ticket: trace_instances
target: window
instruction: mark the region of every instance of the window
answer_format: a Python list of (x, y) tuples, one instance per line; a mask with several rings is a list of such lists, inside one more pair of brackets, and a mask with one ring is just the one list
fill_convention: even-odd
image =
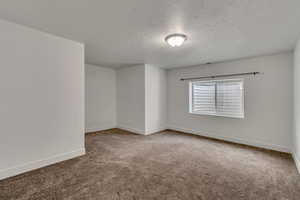
[(200, 81), (190, 82), (190, 113), (196, 114), (207, 115), (211, 115), (228, 117), (237, 118), (244, 118), (244, 95), (243, 80), (239, 79), (234, 80), (224, 80), (204, 81)]

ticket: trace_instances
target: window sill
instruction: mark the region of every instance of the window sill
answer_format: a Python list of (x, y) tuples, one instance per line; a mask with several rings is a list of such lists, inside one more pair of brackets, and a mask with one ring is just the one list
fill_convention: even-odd
[(233, 116), (223, 115), (213, 114), (205, 113), (201, 113), (189, 112), (189, 114), (196, 115), (206, 116), (221, 117), (229, 118), (238, 119), (244, 119), (245, 117), (244, 116), (240, 117)]

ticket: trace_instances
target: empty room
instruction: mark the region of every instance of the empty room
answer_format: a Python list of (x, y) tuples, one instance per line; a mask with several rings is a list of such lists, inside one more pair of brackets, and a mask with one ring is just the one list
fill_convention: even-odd
[(0, 0), (0, 200), (300, 200), (300, 0), (151, 0)]

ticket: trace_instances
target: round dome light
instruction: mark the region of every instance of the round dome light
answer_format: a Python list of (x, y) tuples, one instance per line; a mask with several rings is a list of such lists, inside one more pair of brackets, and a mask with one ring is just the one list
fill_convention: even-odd
[(178, 47), (182, 45), (183, 45), (183, 43), (187, 40), (187, 36), (183, 34), (170, 34), (172, 35), (168, 35), (165, 39), (165, 40), (170, 46), (174, 47)]

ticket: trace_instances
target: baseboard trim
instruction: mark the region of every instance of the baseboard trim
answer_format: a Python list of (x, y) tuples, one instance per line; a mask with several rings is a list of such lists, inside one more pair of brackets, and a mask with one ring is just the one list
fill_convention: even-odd
[(85, 133), (89, 133), (101, 131), (112, 129), (118, 127), (115, 125), (106, 125), (104, 126), (95, 127), (91, 128), (87, 128), (85, 129)]
[(145, 135), (150, 135), (161, 132), (166, 130), (166, 128), (159, 128), (157, 129), (153, 129), (149, 131), (146, 131)]
[(18, 166), (2, 170), (0, 170), (0, 180), (4, 179), (21, 174), (27, 172), (54, 164), (60, 162), (74, 158), (80, 156), (85, 155), (85, 148), (84, 148), (70, 152), (56, 155), (48, 158), (35, 161), (29, 162), (23, 165)]
[(291, 151), (289, 148), (277, 145), (269, 144), (261, 143), (263, 142), (252, 141), (241, 139), (227, 137), (221, 136), (214, 134), (210, 134), (206, 133), (203, 131), (188, 129), (184, 128), (180, 128), (173, 126), (168, 126), (168, 129), (191, 134), (202, 136), (215, 139), (222, 140), (245, 145), (257, 147), (265, 149), (273, 150), (286, 153), (291, 153)]
[(292, 154), (294, 161), (296, 165), (296, 167), (300, 175), (300, 160), (296, 153), (294, 151)]
[(153, 129), (149, 131), (145, 131), (138, 129), (125, 126), (121, 125), (118, 125), (117, 128), (120, 129), (131, 132), (137, 134), (142, 135), (146, 135), (144, 136), (150, 135), (166, 130), (166, 128)]
[(134, 133), (142, 135), (146, 135), (145, 131), (143, 130), (141, 130), (136, 128), (132, 128), (127, 126), (121, 125), (117, 125), (117, 128), (120, 129)]

